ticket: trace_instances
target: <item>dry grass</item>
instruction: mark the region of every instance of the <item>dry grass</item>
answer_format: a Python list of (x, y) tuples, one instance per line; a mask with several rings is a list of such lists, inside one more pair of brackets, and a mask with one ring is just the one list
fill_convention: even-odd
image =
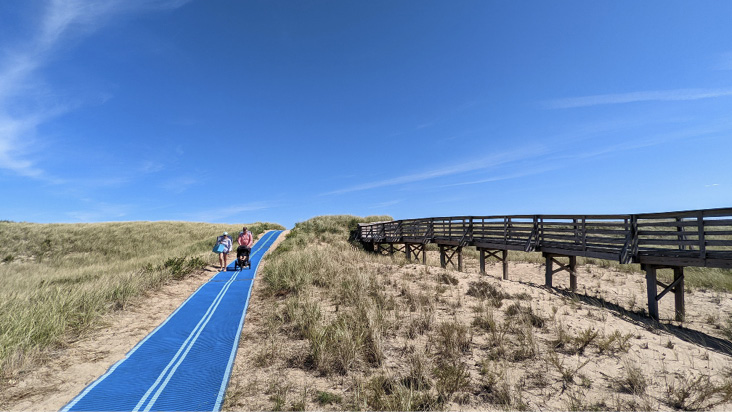
[[(386, 256), (365, 253), (346, 242), (348, 232), (357, 221), (388, 220), (383, 217), (322, 216), (299, 224), (270, 258), (262, 273), (260, 311), (275, 313), (279, 322), (261, 337), (250, 336), (251, 342), (278, 342), (278, 351), (268, 351), (269, 362), (252, 373), (260, 380), (280, 376), (294, 377), (285, 396), (272, 397), (254, 409), (394, 410), (537, 410), (607, 410), (693, 408), (729, 403), (725, 387), (732, 384), (729, 377), (714, 377), (695, 386), (674, 376), (672, 372), (656, 368), (652, 379), (637, 358), (652, 354), (693, 363), (730, 362), (726, 356), (690, 354), (689, 344), (664, 334), (663, 338), (601, 308), (591, 307), (577, 298), (566, 298), (530, 284), (504, 283), (491, 276), (478, 276), (476, 257), (466, 252), (466, 273), (406, 262), (401, 254)], [(223, 409), (239, 409), (253, 404), (253, 395), (229, 398)], [(541, 255), (526, 255), (538, 263), (534, 268), (541, 279)], [(674, 390), (684, 389), (675, 401), (668, 393), (671, 384)], [(427, 255), (428, 264), (437, 264), (434, 250)], [(608, 263), (605, 272), (622, 270)], [(687, 366), (690, 370), (702, 370), (699, 364)], [(247, 364), (247, 375), (237, 379), (251, 379)], [(673, 350), (665, 345), (673, 339)]]
[[(0, 264), (0, 276), (3, 286), (0, 291), (0, 374), (5, 375), (14, 373), (21, 368), (35, 363), (39, 354), (47, 348), (58, 345), (94, 326), (101, 315), (111, 310), (124, 308), (129, 300), (172, 279), (179, 279), (211, 262), (216, 256), (209, 252), (216, 236), (225, 230), (235, 234), (239, 226), (176, 222), (145, 222), (78, 224), (43, 224), (0, 222), (0, 254), (3, 258)], [(254, 234), (282, 226), (263, 223), (249, 225)]]

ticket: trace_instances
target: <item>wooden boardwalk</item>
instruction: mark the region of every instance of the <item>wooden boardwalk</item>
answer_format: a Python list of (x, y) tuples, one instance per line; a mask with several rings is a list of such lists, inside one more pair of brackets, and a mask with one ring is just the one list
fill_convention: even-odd
[[(662, 213), (618, 215), (532, 215), (440, 217), (360, 224), (354, 236), (367, 250), (382, 253), (405, 252), (408, 259), (426, 260), (425, 245), (431, 243), (439, 245), (441, 267), (452, 264), (462, 271), (462, 247), (475, 246), (480, 253), (480, 269), (484, 274), (486, 257), (494, 257), (503, 263), (503, 278), (508, 280), (507, 251), (541, 252), (546, 259), (545, 285), (551, 288), (553, 275), (562, 271), (569, 272), (571, 289), (576, 290), (576, 260), (577, 256), (617, 261), (622, 264), (638, 263), (646, 273), (649, 315), (658, 320), (658, 301), (671, 291), (675, 296), (676, 320), (684, 320), (684, 266), (732, 268), (732, 208), (722, 208)], [(656, 270), (670, 268), (674, 270), (674, 281), (668, 286), (657, 279)]]

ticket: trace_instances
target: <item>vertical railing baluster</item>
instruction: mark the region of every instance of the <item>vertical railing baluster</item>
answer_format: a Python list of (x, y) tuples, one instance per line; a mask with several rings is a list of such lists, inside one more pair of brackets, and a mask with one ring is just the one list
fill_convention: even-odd
[(699, 211), (697, 215), (698, 235), (699, 239), (700, 259), (706, 259), (706, 247), (705, 242), (704, 223), (703, 212)]

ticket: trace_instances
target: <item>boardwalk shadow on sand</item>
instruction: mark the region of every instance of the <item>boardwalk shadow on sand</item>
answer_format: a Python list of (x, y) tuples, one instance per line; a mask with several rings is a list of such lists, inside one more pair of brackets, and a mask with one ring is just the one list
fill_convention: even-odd
[[(576, 293), (566, 290), (553, 287), (549, 290), (558, 295), (577, 300), (589, 305), (607, 310), (619, 317), (644, 328), (649, 331), (664, 332), (668, 333), (684, 341), (695, 344), (725, 355), (732, 356), (732, 342), (709, 335), (703, 332), (657, 321), (649, 317), (644, 313), (635, 311), (631, 311), (619, 305), (597, 297), (584, 294)], [(540, 285), (529, 282), (518, 282), (523, 284), (546, 289), (545, 285)]]

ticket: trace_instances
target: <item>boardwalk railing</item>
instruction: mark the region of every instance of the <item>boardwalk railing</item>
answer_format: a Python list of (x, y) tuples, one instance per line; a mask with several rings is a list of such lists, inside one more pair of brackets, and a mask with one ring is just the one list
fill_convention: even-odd
[[(677, 318), (683, 317), (683, 270), (676, 270), (675, 282), (667, 286), (656, 280), (655, 270), (661, 268), (681, 268), (690, 266), (722, 268), (732, 268), (732, 208), (720, 208), (677, 212), (621, 215), (534, 215), (442, 217), (400, 220), (359, 225), (355, 238), (369, 249), (377, 251), (386, 243), (393, 253), (395, 244), (404, 244), (407, 255), (425, 260), (424, 244), (432, 243), (439, 245), (442, 265), (453, 263), (452, 258), (457, 252), (459, 271), (462, 267), (461, 248), (467, 246), (474, 246), (481, 251), (481, 270), (484, 270), (484, 253), (504, 261), (504, 278), (507, 278), (506, 251), (511, 250), (542, 252), (547, 258), (547, 285), (551, 287), (551, 275), (563, 269), (569, 270), (571, 279), (575, 281), (576, 256), (618, 261), (622, 264), (639, 263), (645, 268), (649, 282), (649, 300), (652, 292), (655, 302), (669, 291), (677, 292)], [(570, 257), (568, 265), (557, 261), (556, 257)], [(666, 287), (659, 295), (655, 291), (656, 283)], [(560, 268), (552, 272), (552, 263), (560, 264)], [(649, 301), (649, 310), (654, 317), (654, 309)], [(502, 258), (492, 251), (504, 251)]]
[(444, 217), (419, 219), (410, 219), (359, 225), (356, 239), (362, 242), (383, 243), (433, 243), (456, 246), (474, 246), (484, 248), (530, 251), (613, 260), (623, 263), (654, 264), (672, 266), (688, 266), (732, 268), (732, 208), (663, 213), (622, 215), (535, 215)]

